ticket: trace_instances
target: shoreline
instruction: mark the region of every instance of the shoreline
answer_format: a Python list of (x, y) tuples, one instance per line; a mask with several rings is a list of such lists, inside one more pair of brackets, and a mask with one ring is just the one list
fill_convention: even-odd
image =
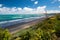
[[(31, 17), (31, 18), (25, 18), (25, 19), (16, 19), (16, 20), (4, 21), (4, 22), (0, 22), (0, 25), (2, 28), (6, 28), (6, 27), (12, 26), (12, 25), (15, 25), (15, 24), (21, 24), (26, 22), (29, 22), (41, 18), (41, 17)], [(43, 16), (42, 16), (43, 17)]]
[(13, 34), (23, 29), (29, 28), (29, 27), (34, 25), (40, 22), (45, 19), (47, 19), (43, 17), (43, 18), (38, 19), (28, 22), (21, 23), (14, 25), (7, 27), (6, 27), (9, 31), (12, 35)]
[[(12, 34), (17, 32), (20, 31), (20, 30), (28, 28), (40, 22), (41, 22), (47, 18), (45, 16), (42, 16), (42, 17), (36, 19), (36, 18), (32, 18), (32, 19), (25, 20), (25, 21), (23, 20), (21, 21), (19, 20), (19, 21), (10, 22), (10, 23), (3, 24), (3, 27), (4, 25), (8, 25), (9, 24), (10, 26), (5, 27), (4, 29), (8, 29), (10, 33)], [(48, 18), (52, 16), (48, 16)], [(10, 24), (14, 24), (14, 25), (10, 25)], [(22, 22), (20, 23), (20, 22)], [(16, 24), (15, 24), (16, 23)]]

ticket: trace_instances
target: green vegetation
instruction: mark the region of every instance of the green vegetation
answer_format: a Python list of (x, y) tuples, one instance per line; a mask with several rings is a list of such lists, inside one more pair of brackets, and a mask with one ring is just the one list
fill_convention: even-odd
[(22, 30), (15, 34), (16, 35), (15, 38), (16, 39), (12, 38), (15, 40), (15, 39), (18, 40), (57, 40), (60, 35), (59, 32), (60, 34), (60, 15), (59, 17), (60, 14), (58, 14), (50, 18), (48, 18), (45, 20), (42, 21), (44, 22), (41, 22), (27, 29)]
[(37, 23), (37, 24), (32, 26), (32, 27), (25, 29), (21, 30), (18, 32), (12, 35), (11, 36), (7, 29), (6, 30), (2, 29), (4, 30), (0, 29), (0, 40), (57, 40), (60, 36), (60, 15), (59, 17), (60, 14), (57, 14), (54, 16), (46, 19), (41, 22)]
[(7, 29), (4, 29), (0, 28), (0, 40), (10, 40), (11, 36), (11, 35)]

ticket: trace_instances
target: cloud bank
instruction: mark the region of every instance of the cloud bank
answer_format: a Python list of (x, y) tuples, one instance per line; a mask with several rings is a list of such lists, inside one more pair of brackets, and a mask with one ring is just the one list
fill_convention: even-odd
[[(22, 8), (12, 7), (13, 8), (3, 7), (2, 3), (1, 5), (0, 3), (0, 14), (42, 14), (46, 12), (44, 11), (47, 11), (47, 13), (60, 13), (60, 10), (44, 10), (46, 9), (46, 6), (40, 6), (36, 8), (32, 8), (26, 7)], [(60, 6), (59, 7), (60, 9)]]
[(27, 7), (21, 8), (14, 7), (10, 8), (6, 7), (0, 7), (0, 14), (36, 14), (45, 13), (45, 10), (46, 6), (41, 6), (40, 8), (40, 6), (36, 8), (31, 8)]
[(60, 10), (47, 10), (47, 13), (60, 13)]

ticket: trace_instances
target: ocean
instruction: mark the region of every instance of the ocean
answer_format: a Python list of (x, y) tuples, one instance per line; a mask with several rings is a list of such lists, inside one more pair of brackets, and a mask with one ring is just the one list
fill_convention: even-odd
[(13, 25), (24, 22), (28, 22), (39, 18), (45, 15), (43, 14), (0, 14), (0, 25), (1, 27), (5, 27)]
[(20, 19), (22, 19), (34, 17), (39, 17), (43, 16), (43, 14), (39, 14), (41, 15), (37, 14), (12, 14), (8, 15), (10, 14), (7, 14), (3, 15), (5, 14), (1, 15), (0, 13), (0, 22), (13, 20)]

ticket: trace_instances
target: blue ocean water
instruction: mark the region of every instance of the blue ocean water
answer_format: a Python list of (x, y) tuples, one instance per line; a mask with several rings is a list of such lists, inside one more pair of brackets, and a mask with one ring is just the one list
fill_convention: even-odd
[[(45, 14), (0, 14), (0, 27), (4, 28), (7, 27), (21, 23), (33, 21), (37, 19), (44, 18), (45, 16)], [(50, 16), (52, 14), (47, 15)]]
[(40, 17), (44, 15), (42, 14), (5, 14), (1, 15), (0, 13), (0, 22), (13, 20), (20, 19), (28, 18), (35, 17)]
[(18, 24), (19, 23), (29, 22), (33, 20), (35, 20), (41, 17), (41, 16), (45, 16), (42, 14), (0, 14), (0, 27), (4, 28), (9, 26)]

